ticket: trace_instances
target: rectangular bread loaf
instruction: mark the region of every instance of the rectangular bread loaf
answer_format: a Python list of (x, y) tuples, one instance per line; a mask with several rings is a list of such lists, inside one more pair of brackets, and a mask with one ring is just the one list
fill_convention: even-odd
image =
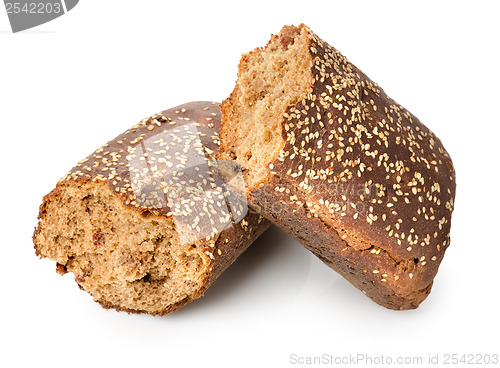
[(242, 167), (247, 185), (246, 194), (251, 206), (297, 240), (377, 303), (392, 309), (414, 309), (427, 297), (450, 239), (449, 234), (455, 194), (455, 174), (451, 159), (439, 139), (411, 113), (386, 95), (384, 91), (341, 54), (304, 25), (298, 27), (285, 26), (278, 35), (273, 35), (268, 44), (243, 55), (240, 62), (236, 86), (228, 99), (223, 102), (220, 158), (235, 160)]

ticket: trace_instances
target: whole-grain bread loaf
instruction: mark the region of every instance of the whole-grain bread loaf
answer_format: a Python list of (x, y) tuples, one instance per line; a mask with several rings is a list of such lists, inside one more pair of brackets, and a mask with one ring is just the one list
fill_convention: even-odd
[(220, 170), (213, 156), (218, 150), (218, 132), (220, 128), (220, 112), (218, 104), (213, 102), (192, 102), (156, 114), (142, 121), (100, 148), (79, 163), (57, 183), (56, 188), (44, 197), (39, 213), (39, 222), (33, 238), (37, 255), (56, 261), (58, 273), (72, 272), (80, 288), (89, 292), (103, 307), (132, 312), (144, 312), (156, 315), (164, 315), (199, 297), (236, 258), (269, 226), (269, 222), (259, 215), (248, 211), (246, 204), (228, 190), (228, 183), (234, 184), (242, 173), (232, 170)]
[(236, 86), (228, 99), (221, 104), (222, 116), (220, 158), (235, 160), (242, 167), (247, 185), (246, 194), (251, 206), (297, 240), (377, 303), (392, 309), (415, 309), (429, 294), (439, 265), (450, 242), (450, 225), (455, 193), (455, 174), (451, 159), (439, 139), (411, 113), (386, 95), (384, 91), (335, 49), (315, 34), (305, 24), (298, 27), (286, 26), (263, 47), (244, 54), (241, 58)]

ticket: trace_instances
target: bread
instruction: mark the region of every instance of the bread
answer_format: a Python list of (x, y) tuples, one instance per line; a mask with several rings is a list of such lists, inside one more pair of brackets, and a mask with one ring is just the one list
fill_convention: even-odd
[(220, 158), (234, 160), (242, 167), (247, 185), (246, 192), (249, 205), (296, 239), (374, 301), (385, 307), (398, 310), (416, 308), (429, 294), (439, 265), (450, 242), (450, 225), (455, 193), (455, 174), (451, 159), (439, 139), (411, 113), (386, 95), (384, 91), (336, 50), (316, 35), (305, 24), (298, 27), (285, 26), (278, 35), (273, 35), (268, 44), (243, 55), (240, 62), (236, 86), (230, 96), (221, 106), (222, 116)]
[(56, 261), (58, 273), (72, 272), (80, 288), (87, 291), (104, 307), (130, 312), (164, 315), (199, 297), (236, 258), (269, 226), (269, 222), (257, 214), (248, 212), (245, 204), (227, 190), (227, 182), (238, 180), (238, 173), (218, 170), (212, 155), (218, 150), (218, 131), (220, 127), (220, 113), (217, 102), (193, 102), (150, 116), (109, 142), (82, 161), (57, 183), (56, 188), (45, 197), (40, 208), (38, 225), (33, 238), (37, 255)]

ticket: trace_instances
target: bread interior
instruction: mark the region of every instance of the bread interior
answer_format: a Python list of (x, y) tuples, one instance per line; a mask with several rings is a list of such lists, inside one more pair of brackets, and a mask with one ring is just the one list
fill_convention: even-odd
[(108, 307), (120, 307), (120, 309), (155, 314), (163, 314), (172, 306), (192, 296), (199, 291), (205, 281), (207, 268), (199, 249), (193, 244), (180, 245), (172, 218), (156, 216), (149, 212), (140, 213), (124, 206), (120, 200), (105, 183), (81, 183), (76, 182), (60, 185), (46, 200), (37, 232), (34, 239), (38, 255), (57, 261), (59, 273), (72, 272), (79, 286), (90, 293), (96, 301)]
[(266, 47), (256, 49), (244, 55), (240, 61), (237, 84), (232, 94), (222, 105), (223, 121), (223, 129), (222, 150), (229, 158), (234, 159), (241, 165), (246, 177), (247, 184), (252, 185), (264, 179), (269, 163), (276, 159), (285, 142), (282, 133), (282, 119), (287, 107), (292, 106), (305, 97), (311, 84), (311, 72), (312, 60), (310, 56), (307, 31), (302, 28), (291, 26), (285, 26), (278, 35), (273, 35)]

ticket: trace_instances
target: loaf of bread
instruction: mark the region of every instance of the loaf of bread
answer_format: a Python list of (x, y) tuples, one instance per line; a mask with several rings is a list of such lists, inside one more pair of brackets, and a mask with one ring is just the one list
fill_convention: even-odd
[(415, 309), (429, 294), (439, 265), (450, 242), (449, 232), (455, 193), (455, 174), (451, 159), (439, 139), (411, 113), (386, 95), (384, 91), (341, 54), (304, 25), (298, 27), (286, 26), (262, 48), (258, 48), (242, 56), (236, 86), (228, 99), (221, 104), (222, 118), (220, 158), (235, 160), (242, 168), (247, 186), (246, 191), (249, 205), (299, 241), (325, 263), (339, 273), (377, 303), (391, 309)]
[(106, 144), (82, 161), (60, 180), (54, 190), (44, 197), (39, 213), (39, 222), (33, 237), (37, 255), (56, 261), (58, 273), (72, 272), (80, 288), (87, 291), (104, 307), (131, 312), (164, 315), (199, 297), (236, 258), (269, 226), (269, 222), (257, 214), (248, 211), (246, 203), (227, 189), (239, 181), (241, 174), (229, 166), (222, 170), (212, 156), (218, 151), (218, 132), (220, 128), (220, 112), (217, 102), (193, 102), (173, 108), (147, 118)]

